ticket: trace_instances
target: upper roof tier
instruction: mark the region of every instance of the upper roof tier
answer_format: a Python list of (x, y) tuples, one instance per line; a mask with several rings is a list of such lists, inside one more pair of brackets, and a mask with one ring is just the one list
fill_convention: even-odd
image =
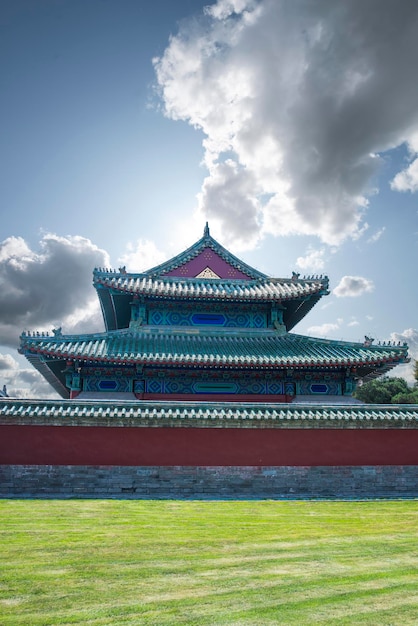
[(145, 297), (149, 300), (170, 300), (210, 302), (226, 302), (270, 304), (275, 303), (282, 305), (284, 321), (287, 330), (291, 330), (306, 314), (322, 296), (328, 294), (328, 277), (310, 277), (301, 279), (296, 273), (290, 278), (270, 278), (238, 259), (211, 237), (207, 223), (203, 237), (191, 247), (168, 261), (142, 273), (127, 273), (124, 267), (117, 271), (98, 268), (94, 269), (93, 280), (101, 303), (107, 330), (126, 328), (129, 324), (129, 306), (133, 296)]
[(313, 295), (324, 295), (327, 291), (328, 279), (293, 279), (268, 278), (248, 281), (221, 279), (215, 281), (201, 278), (188, 279), (180, 278), (150, 277), (143, 274), (118, 274), (95, 270), (94, 275), (94, 282), (96, 287), (101, 286), (123, 293), (151, 296), (158, 298), (173, 299), (213, 300), (249, 302), (272, 302), (292, 300)]

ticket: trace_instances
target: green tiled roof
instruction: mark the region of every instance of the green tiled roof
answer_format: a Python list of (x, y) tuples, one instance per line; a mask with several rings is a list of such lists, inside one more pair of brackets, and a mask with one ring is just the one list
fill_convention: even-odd
[(280, 335), (272, 330), (255, 330), (244, 333), (226, 329), (209, 331), (196, 328), (186, 329), (182, 327), (173, 328), (145, 327), (143, 329), (116, 331), (102, 334), (52, 337), (23, 334), (21, 338), (21, 351), (28, 356), (35, 354), (51, 358), (84, 360), (94, 362), (122, 362), (136, 364), (188, 366), (201, 366), (215, 368), (245, 368), (252, 367), (265, 368), (292, 367), (297, 368), (318, 367), (367, 366), (373, 368), (383, 366), (387, 369), (407, 358), (407, 347), (391, 345), (378, 346), (318, 339), (292, 334)]
[(107, 271), (95, 270), (94, 275), (94, 284), (119, 292), (160, 298), (193, 299), (251, 302), (270, 302), (292, 300), (314, 295), (327, 293), (328, 285), (328, 278), (293, 279), (269, 278), (264, 278), (256, 280), (201, 279), (195, 278), (161, 277), (155, 278), (141, 274), (124, 274)]
[(333, 405), (253, 403), (229, 403), (215, 402), (209, 403), (193, 402), (167, 401), (110, 402), (106, 401), (22, 400), (0, 399), (0, 423), (41, 424), (77, 424), (89, 426), (96, 424), (120, 426), (134, 425), (143, 426), (160, 426), (169, 425), (200, 427), (263, 427), (284, 428), (288, 427), (327, 428), (414, 428), (418, 427), (418, 405)]
[[(140, 273), (128, 273), (124, 267), (117, 270), (96, 268), (93, 273), (93, 283), (98, 293), (106, 327), (110, 331), (127, 328), (130, 320), (132, 300), (143, 299), (146, 306), (150, 302), (177, 302), (182, 306), (186, 303), (193, 302), (207, 305), (223, 303), (237, 308), (254, 304), (268, 308), (274, 305), (282, 310), (285, 329), (290, 331), (328, 291), (329, 281), (327, 276), (311, 276), (300, 278), (298, 274), (293, 274), (292, 278), (271, 278), (240, 261), (214, 240), (210, 235), (207, 225), (203, 237), (192, 247), (168, 261), (150, 270)], [(209, 247), (229, 265), (237, 271), (240, 278), (227, 277), (221, 272), (223, 278), (202, 277), (200, 271), (197, 277), (166, 275), (175, 269), (191, 261)]]

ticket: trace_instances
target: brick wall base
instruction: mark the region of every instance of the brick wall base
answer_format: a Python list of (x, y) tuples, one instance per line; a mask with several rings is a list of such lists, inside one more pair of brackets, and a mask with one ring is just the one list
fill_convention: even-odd
[(238, 467), (209, 467), (175, 466), (168, 467), (43, 465), (2, 465), (0, 469), (0, 498), (118, 498), (141, 499), (252, 499), (333, 498), (405, 498), (418, 497), (418, 466), (310, 466), (256, 467), (252, 466)]

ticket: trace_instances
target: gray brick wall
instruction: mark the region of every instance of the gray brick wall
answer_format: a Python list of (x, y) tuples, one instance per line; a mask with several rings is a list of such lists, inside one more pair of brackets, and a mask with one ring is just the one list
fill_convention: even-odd
[(296, 467), (189, 467), (182, 466), (166, 467), (55, 466), (2, 465), (0, 469), (0, 497), (5, 498), (94, 498), (167, 499), (171, 498), (190, 499), (247, 499), (318, 498), (379, 498), (418, 497), (418, 466)]

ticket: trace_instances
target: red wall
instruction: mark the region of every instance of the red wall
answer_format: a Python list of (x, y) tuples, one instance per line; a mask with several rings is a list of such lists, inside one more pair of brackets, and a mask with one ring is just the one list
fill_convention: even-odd
[(418, 465), (418, 430), (408, 430), (302, 429), (183, 428), (115, 427), (41, 426), (11, 426), (0, 426), (0, 464), (76, 465), (136, 465), (143, 466), (168, 465), (205, 466), (250, 465), (254, 466), (313, 465)]

